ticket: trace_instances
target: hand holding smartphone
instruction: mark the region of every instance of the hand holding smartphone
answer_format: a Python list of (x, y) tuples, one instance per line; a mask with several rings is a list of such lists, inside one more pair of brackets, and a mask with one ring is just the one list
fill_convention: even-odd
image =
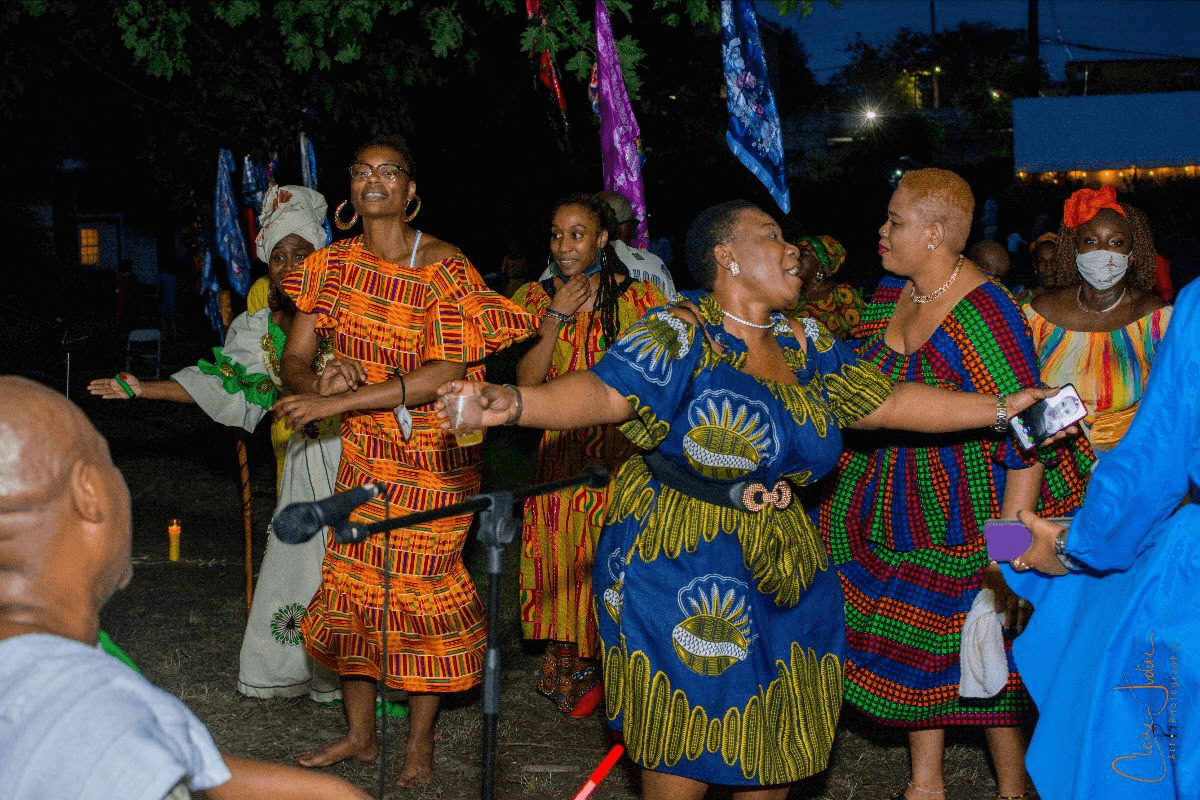
[[(998, 562), (1008, 562), (1026, 552), (1032, 544), (1032, 534), (1028, 528), (1016, 519), (988, 519), (984, 526), (984, 536), (989, 559)], [(1071, 520), (1067, 518), (1051, 518), (1047, 520), (1063, 527), (1069, 527)]]
[(1012, 417), (1009, 424), (1016, 439), (1024, 449), (1030, 449), (1054, 434), (1083, 419), (1089, 413), (1072, 384), (1065, 384), (1056, 394), (1049, 398), (1038, 401), (1028, 408)]

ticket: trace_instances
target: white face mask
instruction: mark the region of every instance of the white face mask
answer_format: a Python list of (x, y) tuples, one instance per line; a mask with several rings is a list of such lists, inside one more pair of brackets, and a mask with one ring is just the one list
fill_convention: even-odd
[(1106, 250), (1096, 250), (1090, 252), (1077, 254), (1076, 260), (1077, 269), (1084, 280), (1098, 290), (1106, 290), (1120, 282), (1128, 270), (1129, 262), (1129, 255)]

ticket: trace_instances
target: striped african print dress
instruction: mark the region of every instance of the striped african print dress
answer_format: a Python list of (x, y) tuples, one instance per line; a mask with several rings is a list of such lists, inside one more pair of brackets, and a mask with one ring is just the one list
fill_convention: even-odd
[(1042, 317), (1031, 305), (1024, 310), (1029, 321), (1044, 380), (1050, 385), (1073, 384), (1089, 412), (1083, 423), (1094, 447), (1099, 450), (1108, 450), (1115, 446), (1131, 423), (1146, 384), (1157, 347), (1165, 333), (1171, 313), (1171, 306), (1164, 306), (1125, 326), (1111, 331), (1077, 331), (1061, 328)]
[[(610, 489), (579, 487), (529, 498), (525, 504), (519, 591), (524, 636), (529, 639), (544, 639), (577, 643), (580, 658), (598, 658), (597, 642), (592, 603), (591, 578), (594, 550), (600, 533)], [(576, 475), (588, 464), (601, 464), (613, 474), (635, 449), (615, 425), (585, 427), (568, 431), (545, 431), (541, 438), (533, 483), (540, 483)], [(594, 366), (607, 349), (599, 313), (581, 310), (568, 322), (560, 326), (546, 380)], [(666, 297), (650, 283), (632, 280), (618, 299), (618, 332), (625, 330), (652, 308), (666, 305)], [(540, 282), (523, 285), (514, 295), (513, 301), (541, 317), (550, 306), (551, 298)]]
[[(847, 447), (833, 473), (823, 486), (818, 520), (842, 579), (847, 630), (846, 700), (883, 723), (916, 728), (955, 725), (1007, 726), (1025, 723), (1032, 705), (1010, 658), (1007, 687), (993, 698), (974, 699), (959, 697), (961, 631), (988, 562), (982, 531), (984, 520), (999, 515), (1008, 469), (1022, 469), (1031, 464), (1006, 434), (983, 431), (933, 435), (886, 431), (847, 433)], [(859, 326), (861, 356), (897, 381), (914, 381), (965, 392), (1008, 393), (1039, 384), (1038, 368), (1025, 318), (1009, 294), (993, 282), (983, 283), (960, 300), (926, 343), (910, 355), (897, 353), (884, 342), (884, 334), (905, 281), (889, 276), (882, 281)], [(1078, 474), (1090, 463), (1090, 450), (1076, 457), (1073, 450), (1058, 458), (1078, 467), (1052, 479), (1043, 492), (1051, 517), (1079, 504), (1083, 483)]]
[[(387, 630), (388, 686), (413, 692), (458, 691), (479, 683), (486, 644), (485, 610), (460, 557), (471, 516), (462, 514), (374, 536), (361, 543), (339, 544), (330, 536), (322, 570), (322, 584), (304, 616), (305, 645), (313, 656), (343, 676), (380, 677), (382, 630)], [(385, 262), (364, 248), (362, 236), (340, 241), (315, 253), (282, 285), (303, 312), (317, 314), (317, 333), (332, 335), (335, 355), (362, 361), (369, 385), (392, 379), (433, 360), (466, 363), (468, 379), (483, 378), (483, 357), (533, 333), (538, 320), (488, 288), (473, 266), (460, 254), (426, 265)], [(393, 409), (349, 412), (341, 422), (342, 456), (337, 475), (337, 492), (380, 480), (388, 487), (383, 495), (356, 509), (351, 519), (368, 523), (460, 502), (480, 490), (480, 447), (457, 448), (451, 432), (442, 430), (432, 404), (410, 408), (413, 420), (411, 438), (404, 440)], [(388, 615), (383, 615), (385, 571), (389, 573)]]

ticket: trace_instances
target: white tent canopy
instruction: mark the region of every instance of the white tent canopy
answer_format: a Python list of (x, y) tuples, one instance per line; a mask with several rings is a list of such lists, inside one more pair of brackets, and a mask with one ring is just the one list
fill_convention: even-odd
[(1200, 91), (1163, 93), (1014, 99), (1012, 104), (1014, 164), (1016, 172), (1038, 173), (1089, 170), (1146, 169), (1200, 165)]

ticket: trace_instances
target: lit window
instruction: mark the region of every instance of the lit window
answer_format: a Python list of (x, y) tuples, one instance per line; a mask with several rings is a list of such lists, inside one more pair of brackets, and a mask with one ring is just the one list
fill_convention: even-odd
[(79, 228), (80, 248), (80, 265), (93, 266), (100, 263), (100, 231), (95, 228)]

